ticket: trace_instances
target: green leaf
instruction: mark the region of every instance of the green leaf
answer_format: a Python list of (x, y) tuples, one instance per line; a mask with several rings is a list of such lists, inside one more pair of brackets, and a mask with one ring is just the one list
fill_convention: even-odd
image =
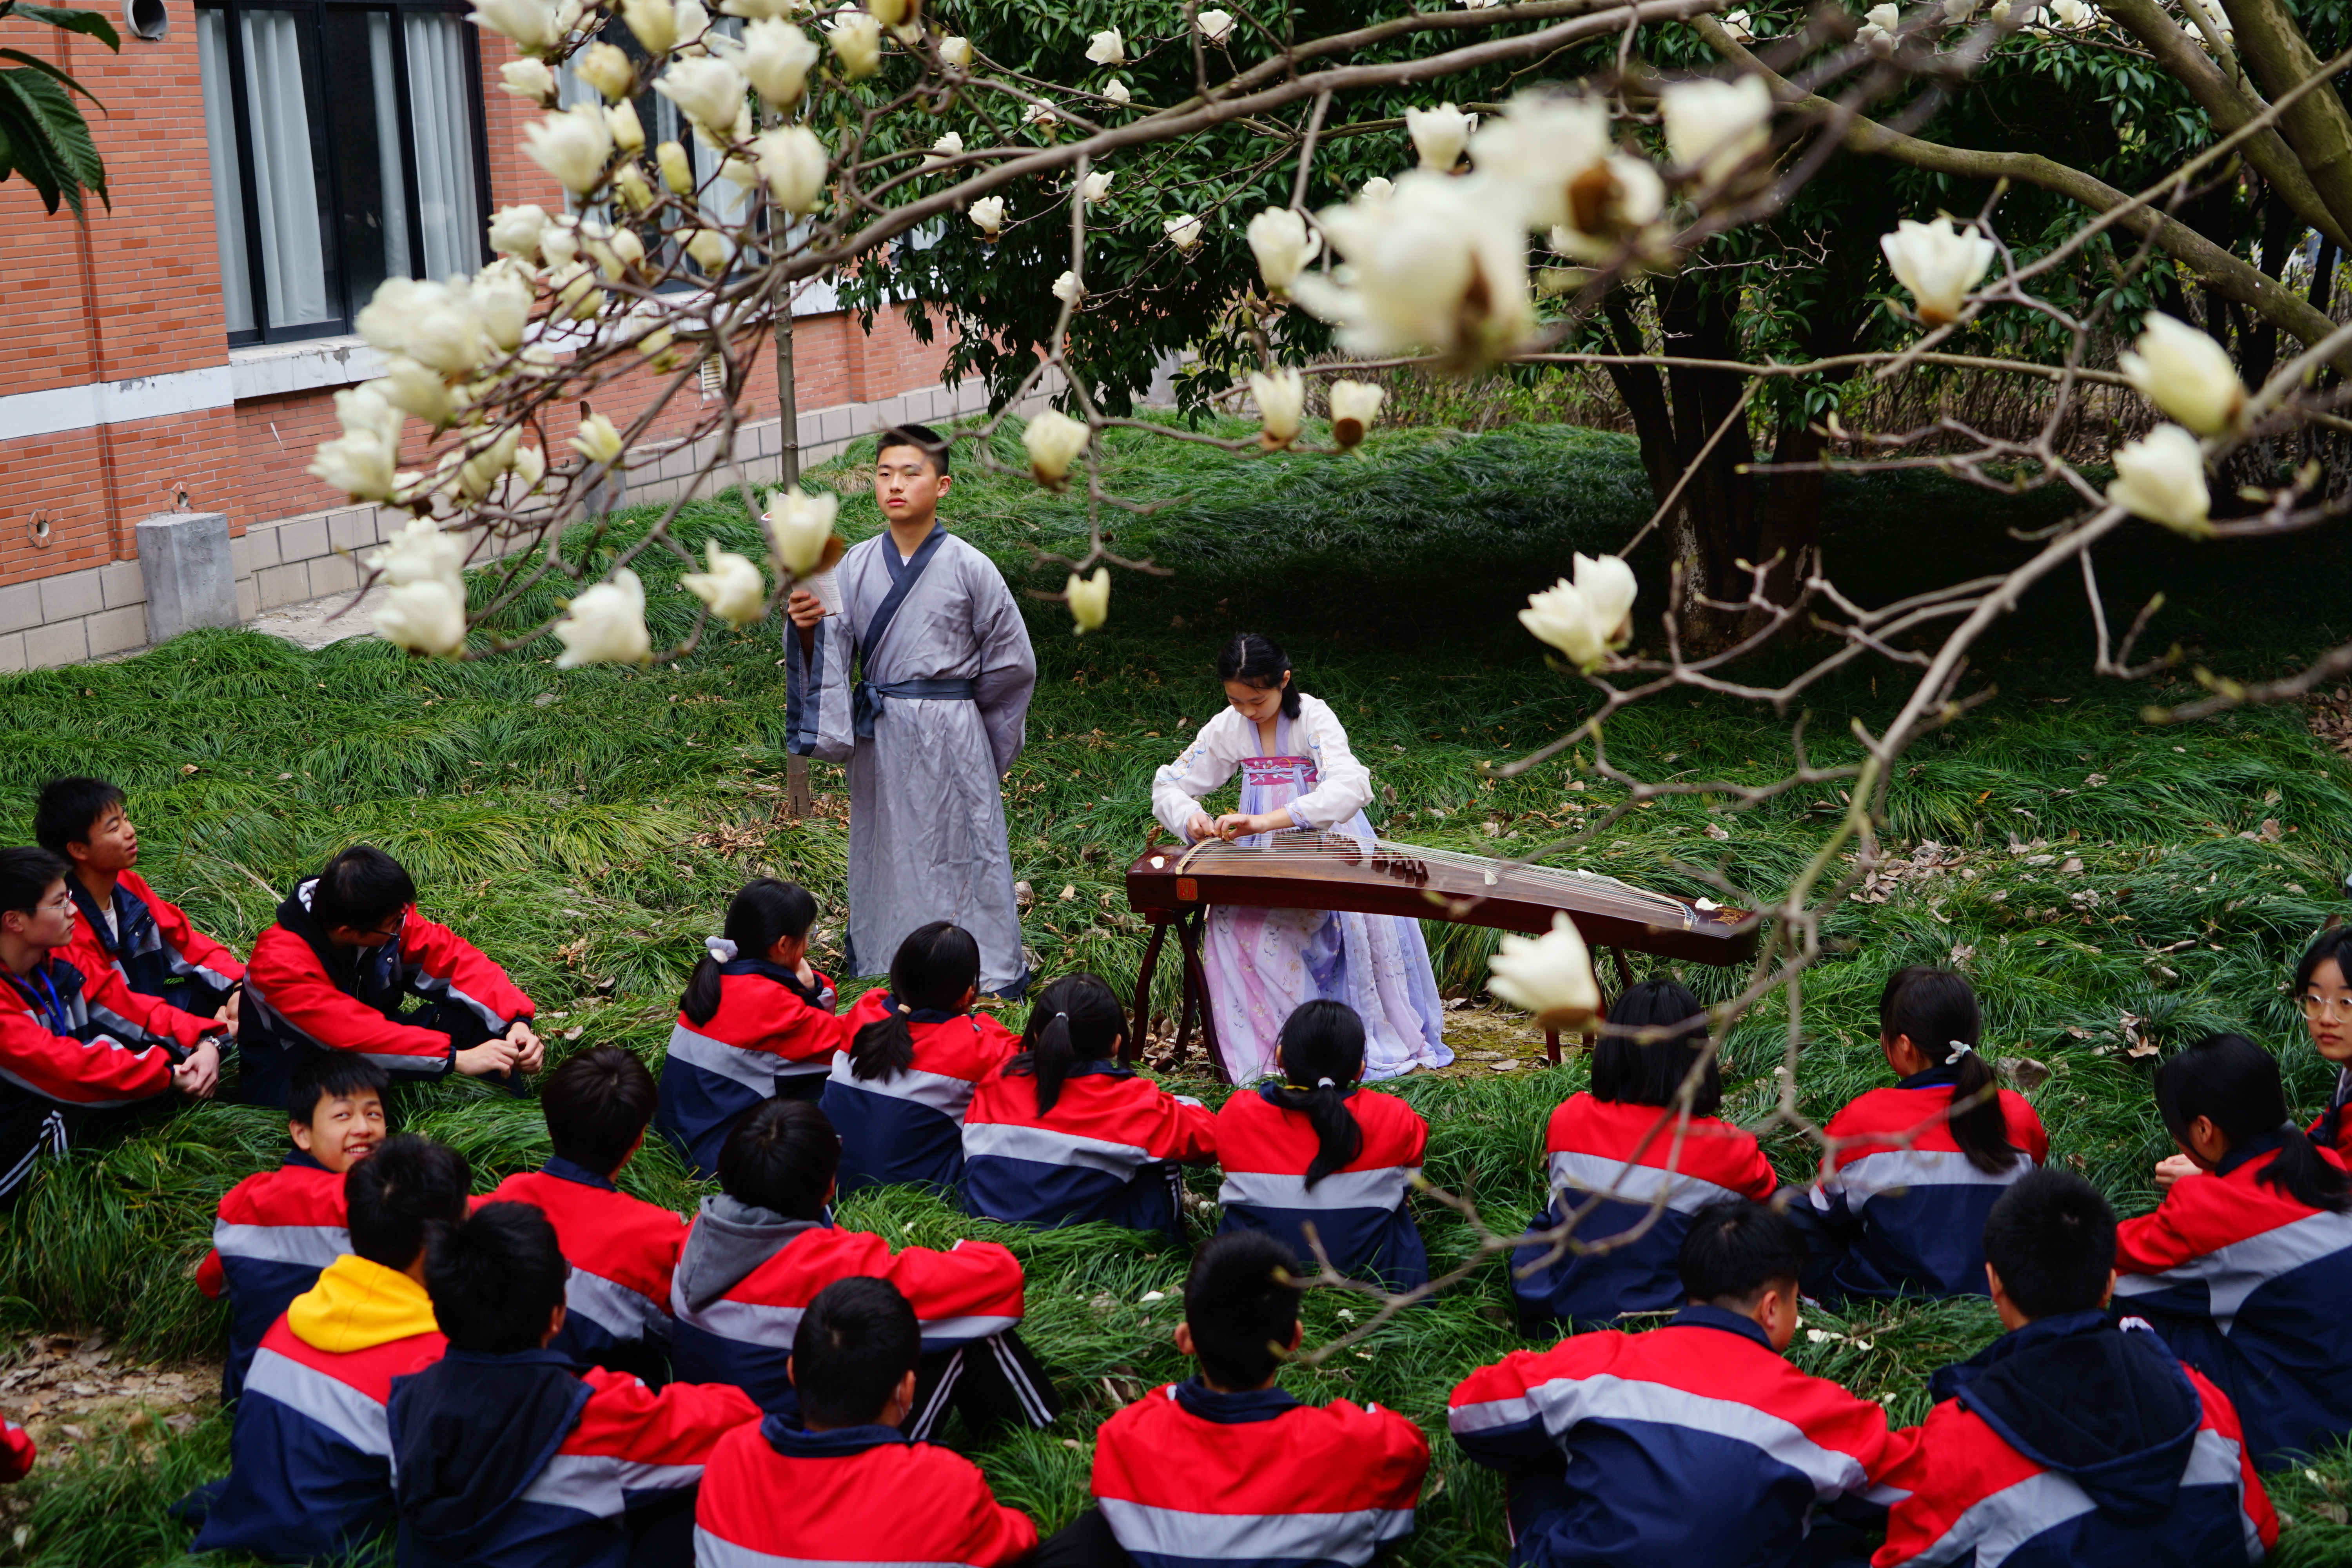
[(47, 74), (72, 90), (80, 93), (99, 106), (102, 112), (110, 112), (89, 89), (69, 75), (50, 63), (37, 57), (14, 48), (0, 48), (0, 58), (13, 59)]
[[(40, 196), (48, 213), (54, 215), (65, 191), (46, 139), (19, 102), (5, 86), (0, 86), (0, 133), (10, 144), (9, 163), (0, 168), (0, 177), (10, 172), (21, 173)], [(72, 193), (76, 214), (81, 213), (78, 189)]]
[(7, 14), (48, 23), (64, 30), (87, 36), (103, 43), (111, 50), (120, 53), (120, 36), (114, 26), (99, 12), (24, 3), (20, 0)]
[[(83, 189), (95, 190), (110, 208), (103, 166), (83, 118), (64, 88), (44, 73), (20, 68), (0, 71), (0, 93), (14, 97), (20, 124), (29, 127), (45, 154), (47, 176), (79, 216)], [(20, 159), (24, 157), (23, 134), (17, 133)], [(27, 178), (34, 177), (27, 160)]]

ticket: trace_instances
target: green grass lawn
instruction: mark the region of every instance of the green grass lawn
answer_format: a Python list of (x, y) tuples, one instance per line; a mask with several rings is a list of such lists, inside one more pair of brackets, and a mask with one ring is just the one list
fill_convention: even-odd
[[(131, 660), (0, 679), (0, 830), (23, 841), (37, 784), (63, 771), (102, 773), (129, 787), (148, 877), (233, 944), (250, 941), (289, 885), (344, 844), (378, 842), (416, 871), (427, 912), (473, 937), (538, 998), (557, 1054), (612, 1042), (657, 1060), (680, 984), (735, 886), (755, 873), (797, 878), (825, 902), (817, 962), (839, 941), (845, 834), (838, 773), (818, 766), (819, 814), (783, 821), (783, 679), (774, 631), (720, 632), (675, 668), (557, 672), (551, 643), (467, 665), (415, 663), (373, 641), (308, 652), (250, 633), (201, 633)], [(1511, 612), (1580, 551), (1613, 549), (1650, 510), (1629, 440), (1543, 426), (1466, 438), (1430, 430), (1384, 434), (1360, 460), (1280, 457), (1255, 464), (1121, 434), (1109, 447), (1114, 489), (1169, 504), (1142, 518), (1112, 513), (1116, 549), (1176, 569), (1169, 579), (1118, 578), (1108, 628), (1077, 639), (1058, 604), (1031, 605), (1042, 673), (1026, 751), (1007, 785), (1016, 872), (1037, 889), (1026, 932), (1045, 973), (1088, 967), (1125, 984), (1142, 948), (1118, 879), (1149, 829), (1148, 777), (1222, 701), (1210, 668), (1218, 643), (1244, 626), (1288, 644), (1304, 688), (1333, 702), (1381, 786), (1373, 816), (1388, 837), (1487, 853), (1526, 852), (1612, 798), (1578, 755), (1506, 780), (1486, 772), (1578, 720), (1590, 689), (1550, 670)], [(2032, 1095), (2057, 1152), (2134, 1213), (2153, 1202), (2145, 1173), (2163, 1147), (2136, 1039), (2173, 1047), (2213, 1027), (2239, 1027), (2278, 1047), (2300, 1105), (2315, 1104), (2327, 1077), (2303, 1040), (2283, 982), (2352, 861), (2352, 775), (2292, 710), (2246, 714), (2177, 733), (2142, 721), (2149, 689), (2091, 683), (2079, 588), (2050, 586), (1978, 658), (1994, 700), (1904, 761), (1887, 834), (1913, 868), (1830, 921), (1832, 957), (1806, 976), (1802, 1108), (1817, 1117), (1888, 1077), (1874, 1046), (1874, 1003), (1885, 973), (1910, 962), (1958, 963), (1984, 994), (1990, 1054), (2039, 1059), (2053, 1074)], [(96, 1326), (157, 1360), (213, 1353), (222, 1318), (188, 1282), (221, 1192), (280, 1152), (284, 1124), (262, 1110), (206, 1105), (50, 1170), (0, 1234), (0, 1323), (16, 1331)], [(891, 1191), (851, 1202), (843, 1221), (927, 1245), (974, 1235), (1006, 1240), (1030, 1271), (1028, 1337), (1059, 1373), (1071, 1410), (1056, 1427), (976, 1451), (1000, 1494), (1054, 1528), (1084, 1503), (1090, 1430), (1122, 1401), (1182, 1371), (1169, 1342), (1181, 1258), (1122, 1233), (1016, 1234)], [(1502, 1263), (1490, 1259), (1468, 1284), (1287, 1380), (1304, 1396), (1376, 1399), (1424, 1423), (1437, 1457), (1408, 1562), (1500, 1562), (1499, 1487), (1444, 1438), (1444, 1395), (1463, 1373), (1517, 1346)], [(2117, 619), (2159, 587), (2171, 596), (2151, 636), (2232, 674), (2258, 677), (2347, 634), (2339, 548), (2324, 540), (2201, 548), (2143, 529), (2101, 567)], [(98, 1426), (6, 1500), (0, 1561), (99, 1565), (169, 1560), (185, 1548), (163, 1505), (226, 1461), (226, 1426), (214, 1417), (182, 1434), (129, 1421)], [(1535, 1037), (1489, 1026), (1465, 1068), (1397, 1085), (1433, 1121), (1429, 1176), (1513, 1226), (1541, 1202), (1541, 1125), (1584, 1069), (1525, 1068)], [(2021, 557), (2010, 530), (2053, 520), (2040, 500), (2010, 506), (1916, 476), (1834, 486), (1828, 555), (1849, 591), (1876, 600)], [(1667, 889), (1700, 892), (1699, 865), (1768, 894), (1808, 855), (1839, 806), (1827, 791), (1725, 817), (1689, 799), (1641, 810), (1574, 862)], [(1917, 1421), (1929, 1373), (1996, 1331), (1988, 1307), (1907, 1304), (1816, 1327), (1794, 1354)], [(1671, 699), (1613, 724), (1612, 758), (1651, 775), (1765, 780), (1788, 763), (1785, 720), (1712, 700)], [(1034, 555), (1083, 539), (1084, 503), (974, 472), (960, 477), (949, 516), (1024, 588), (1059, 586)], [(404, 1094), (398, 1120), (464, 1150), (482, 1187), (545, 1156), (535, 1108), (460, 1083)], [(2352, 1456), (2280, 1481), (2292, 1563), (2352, 1557)], [(1884, 720), (1904, 688), (1885, 667), (1812, 692), (1815, 757), (1839, 758), (1850, 719)], [(1727, 1046), (1732, 1114), (1766, 1110), (1787, 1019), (1776, 1002), (1748, 1018)], [(1442, 926), (1432, 936), (1447, 994), (1476, 994), (1489, 939)], [(726, 499), (688, 508), (679, 537), (754, 548), (741, 507)], [(697, 1194), (666, 1150), (649, 1146), (624, 1184), (681, 1209)], [(691, 624), (674, 566), (643, 563), (661, 638)], [(1328, 1342), (1366, 1314), (1360, 1301), (1320, 1295), (1307, 1303), (1309, 1343)], [(1438, 1263), (1471, 1250), (1467, 1226), (1433, 1203), (1418, 1214)], [(1650, 640), (1665, 564), (1654, 543), (1638, 552)], [(1783, 1132), (1767, 1142), (1785, 1179), (1805, 1179), (1806, 1148)], [(625, 545), (650, 513), (630, 512), (584, 555)], [(844, 507), (853, 536), (879, 526), (869, 499)], [(1728, 994), (1732, 975), (1686, 974), (1704, 995)]]

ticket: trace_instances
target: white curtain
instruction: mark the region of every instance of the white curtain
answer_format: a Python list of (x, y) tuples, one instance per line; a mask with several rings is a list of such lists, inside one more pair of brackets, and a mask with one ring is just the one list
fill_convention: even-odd
[(247, 9), (239, 13), (245, 55), (256, 195), (261, 238), (268, 321), (275, 327), (327, 321), (336, 315), (326, 300), (323, 247), (316, 186), (317, 163), (312, 147), (302, 68), (302, 35), (310, 21), (307, 14)]
[(383, 271), (386, 278), (411, 276), (411, 248), (401, 141), (390, 14), (373, 11), (367, 15), (370, 64), (383, 210)]
[(411, 110), (415, 137), (415, 164), (426, 278), (438, 280), (481, 267), (483, 237), (469, 129), (472, 121), (464, 51), (470, 41), (468, 26), (454, 15), (411, 12), (403, 16), (408, 53)]
[(203, 8), (196, 13), (204, 110), (215, 213), (216, 249), (223, 288), (227, 331), (249, 331), (256, 327), (235, 127), (226, 12)]

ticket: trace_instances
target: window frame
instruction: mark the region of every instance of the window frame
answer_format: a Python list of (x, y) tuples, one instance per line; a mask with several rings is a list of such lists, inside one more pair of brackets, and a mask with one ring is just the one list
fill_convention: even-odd
[[(318, 64), (322, 92), (332, 89), (326, 81), (327, 19), (331, 12), (389, 12), (390, 37), (403, 187), (401, 195), (407, 218), (410, 278), (425, 276), (425, 240), (406, 27), (400, 23), (408, 13), (436, 13), (465, 17), (465, 0), (199, 0), (198, 9), (220, 13), (224, 18), (230, 104), (237, 157), (236, 180), (245, 237), (248, 297), (253, 302), (256, 327), (226, 331), (228, 347), (289, 342), (350, 334), (363, 300), (352, 300), (343, 242), (344, 193), (332, 114), (320, 116), (327, 144), (320, 149), (331, 210), (325, 224), (332, 298), (343, 313), (327, 321), (281, 326), (272, 324), (262, 239), (241, 14), (247, 11), (287, 12), (301, 16), (307, 25), (306, 44)], [(485, 89), (478, 31), (463, 53), (468, 101), (478, 236), (486, 229), (490, 215), (491, 191)]]

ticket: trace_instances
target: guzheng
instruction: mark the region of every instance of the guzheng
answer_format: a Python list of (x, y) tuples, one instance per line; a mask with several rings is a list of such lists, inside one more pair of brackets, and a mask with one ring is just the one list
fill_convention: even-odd
[(1748, 911), (1642, 889), (1611, 877), (1579, 868), (1515, 864), (1469, 854), (1324, 831), (1295, 830), (1237, 844), (1211, 839), (1192, 846), (1164, 845), (1147, 849), (1129, 868), (1126, 879), (1129, 905), (1154, 926), (1136, 993), (1139, 1030), (1147, 1012), (1150, 983), (1168, 929), (1174, 925), (1184, 954), (1184, 984), (1176, 1045), (1181, 1055), (1197, 1005), (1214, 1067), (1223, 1071), (1205, 1003), (1205, 981), (1198, 956), (1199, 926), (1207, 908), (1213, 905), (1324, 910), (1416, 918), (1524, 932), (1549, 931), (1556, 912), (1566, 911), (1590, 946), (1617, 949), (1621, 975), (1628, 950), (1720, 966), (1750, 959), (1759, 944), (1759, 921)]

